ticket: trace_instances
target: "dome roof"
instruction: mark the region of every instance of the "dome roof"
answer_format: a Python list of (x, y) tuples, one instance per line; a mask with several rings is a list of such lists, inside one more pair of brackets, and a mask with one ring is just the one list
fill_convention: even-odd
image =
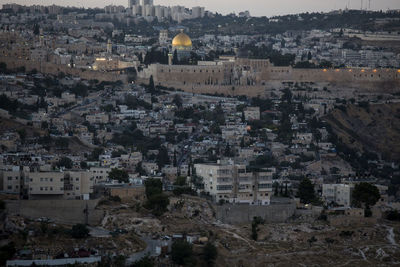
[(175, 47), (192, 47), (192, 42), (189, 36), (182, 32), (177, 35), (176, 35), (172, 41), (172, 46)]

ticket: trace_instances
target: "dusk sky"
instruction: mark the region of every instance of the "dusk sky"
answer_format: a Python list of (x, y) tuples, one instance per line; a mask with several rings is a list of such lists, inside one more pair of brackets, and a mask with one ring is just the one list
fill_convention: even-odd
[[(250, 11), (252, 15), (259, 16), (269, 16), (293, 13), (320, 11), (330, 11), (334, 9), (343, 9), (347, 6), (354, 9), (360, 9), (362, 1), (363, 3), (363, 8), (368, 8), (369, 0), (278, 0), (280, 1), (272, 0), (154, 0), (155, 4), (166, 5), (182, 5), (187, 7), (200, 6), (205, 6), (207, 10), (224, 14), (232, 12), (238, 12), (246, 10)], [(127, 6), (127, 0), (57, 0), (0, 0), (0, 4), (13, 3), (28, 5), (36, 4), (49, 5), (54, 3), (58, 5), (65, 5), (83, 7), (103, 7), (110, 4)], [(371, 9), (377, 10), (400, 9), (400, 0), (371, 0)]]

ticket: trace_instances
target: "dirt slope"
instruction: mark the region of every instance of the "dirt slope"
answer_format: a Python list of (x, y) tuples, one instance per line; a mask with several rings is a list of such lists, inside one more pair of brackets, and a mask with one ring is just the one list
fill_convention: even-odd
[(400, 160), (400, 103), (392, 103), (390, 104), (372, 104), (366, 107), (360, 107), (356, 105), (348, 105), (342, 109), (337, 108), (324, 118), (331, 126), (333, 130), (343, 142), (352, 148), (355, 148), (361, 151), (369, 151), (379, 153), (384, 157), (394, 160)]

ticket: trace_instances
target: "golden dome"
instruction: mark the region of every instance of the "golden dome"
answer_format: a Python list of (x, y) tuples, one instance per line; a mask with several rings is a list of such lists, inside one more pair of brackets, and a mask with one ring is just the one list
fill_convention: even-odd
[(182, 32), (181, 32), (173, 38), (172, 42), (172, 46), (175, 47), (192, 47), (192, 42), (189, 36)]

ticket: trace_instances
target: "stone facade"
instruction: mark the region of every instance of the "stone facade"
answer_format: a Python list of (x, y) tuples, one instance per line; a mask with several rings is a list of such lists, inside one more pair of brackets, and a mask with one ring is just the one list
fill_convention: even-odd
[(174, 88), (196, 93), (222, 93), (228, 95), (248, 95), (253, 96), (262, 95), (265, 90), (277, 82), (294, 83), (298, 82), (311, 83), (333, 83), (362, 89), (375, 88), (396, 90), (400, 88), (400, 70), (394, 69), (364, 69), (360, 68), (348, 69), (301, 69), (289, 67), (277, 67), (272, 64), (266, 59), (253, 59), (232, 58), (222, 61), (217, 61), (212, 64), (186, 65), (171, 65), (153, 64), (139, 73), (139, 79), (145, 82), (152, 76), (156, 85), (160, 85)]

